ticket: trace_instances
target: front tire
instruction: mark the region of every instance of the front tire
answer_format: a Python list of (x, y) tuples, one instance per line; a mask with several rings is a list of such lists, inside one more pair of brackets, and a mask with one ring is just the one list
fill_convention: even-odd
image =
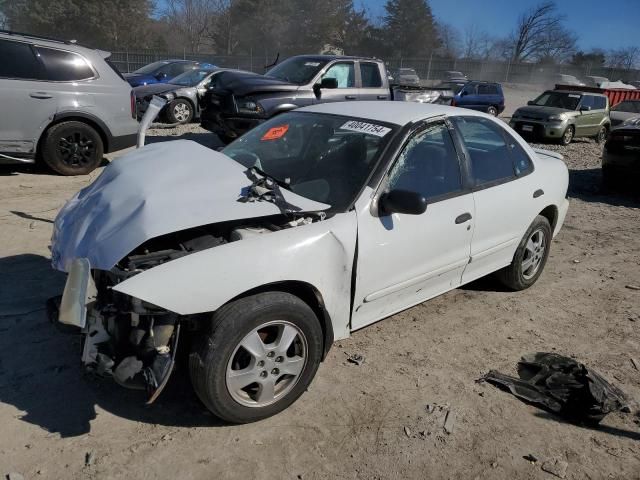
[(321, 326), (313, 310), (297, 296), (283, 292), (265, 292), (236, 300), (222, 307), (214, 314), (210, 328), (192, 350), (189, 362), (191, 379), (196, 393), (208, 409), (222, 420), (233, 423), (248, 423), (275, 415), (295, 402), (310, 384), (317, 370), (322, 356), (323, 338)]
[(523, 290), (530, 287), (537, 281), (543, 270), (549, 254), (552, 237), (552, 231), (549, 222), (545, 217), (538, 215), (528, 229), (520, 243), (517, 249), (512, 262), (510, 265), (497, 272), (498, 279), (507, 287), (515, 291)]
[(489, 106), (487, 110), (487, 112), (488, 114), (493, 116), (496, 117), (498, 116), (498, 109), (494, 106)]
[(575, 133), (575, 129), (573, 125), (569, 125), (565, 130), (559, 140), (560, 144), (565, 146), (569, 145), (572, 141), (574, 137)]
[(88, 174), (98, 167), (103, 157), (103, 143), (101, 137), (95, 129), (85, 123), (77, 121), (66, 121), (52, 126), (47, 132), (42, 142), (42, 158), (47, 166), (57, 173), (67, 176)]
[(173, 124), (187, 124), (193, 119), (194, 109), (191, 103), (187, 100), (179, 98), (172, 101), (167, 107), (167, 120)]

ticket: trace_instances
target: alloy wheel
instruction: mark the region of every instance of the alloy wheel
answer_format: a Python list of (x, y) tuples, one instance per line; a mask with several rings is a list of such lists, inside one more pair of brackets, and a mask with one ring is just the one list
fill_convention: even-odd
[(525, 246), (525, 251), (521, 264), (522, 276), (528, 281), (536, 275), (544, 258), (547, 240), (544, 231), (541, 229), (536, 229), (530, 236)]
[(572, 140), (574, 135), (573, 128), (568, 126), (563, 135), (563, 143), (566, 145), (570, 144)]
[(71, 167), (77, 167), (92, 163), (96, 150), (96, 146), (91, 138), (81, 132), (76, 132), (60, 138), (57, 149), (63, 163)]
[(287, 395), (298, 382), (307, 362), (307, 341), (301, 330), (290, 322), (278, 320), (265, 323), (254, 329), (241, 340), (231, 356), (226, 369), (226, 384), (228, 392), (234, 400), (244, 406), (253, 407), (263, 407), (274, 403)]
[(190, 115), (190, 110), (187, 104), (181, 102), (176, 104), (173, 109), (173, 114), (176, 119), (181, 123), (187, 121)]

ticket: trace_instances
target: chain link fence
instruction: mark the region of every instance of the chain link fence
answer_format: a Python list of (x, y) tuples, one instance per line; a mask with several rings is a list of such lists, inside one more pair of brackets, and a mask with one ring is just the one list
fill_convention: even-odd
[[(591, 75), (605, 77), (612, 81), (621, 80), (625, 82), (640, 81), (640, 70), (585, 66), (563, 65), (546, 65), (527, 63), (515, 63), (500, 61), (466, 60), (444, 59), (431, 55), (427, 57), (413, 58), (390, 58), (384, 60), (390, 71), (402, 67), (415, 69), (423, 82), (428, 83), (447, 78), (446, 71), (460, 71), (472, 79), (494, 81), (509, 83), (540, 84), (547, 83), (559, 74), (573, 75), (579, 78)], [(221, 67), (264, 73), (266, 65), (272, 64), (276, 56), (268, 54), (263, 56), (251, 55), (237, 55), (229, 56), (209, 54), (192, 54), (185, 52), (163, 52), (150, 50), (112, 52), (111, 61), (124, 73), (131, 72), (148, 64), (159, 60), (176, 59), (192, 60), (211, 63)]]

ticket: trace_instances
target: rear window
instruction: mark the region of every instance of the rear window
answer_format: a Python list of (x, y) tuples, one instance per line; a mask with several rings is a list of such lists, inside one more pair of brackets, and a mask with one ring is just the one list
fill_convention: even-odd
[(42, 60), (46, 70), (47, 79), (53, 81), (78, 81), (93, 78), (95, 74), (88, 62), (81, 56), (71, 52), (42, 47), (36, 47), (37, 56)]
[(497, 86), (495, 85), (480, 84), (479, 86), (478, 84), (478, 94), (483, 95), (498, 95), (499, 93)]
[(36, 57), (30, 45), (26, 43), (17, 42), (4, 40), (0, 40), (0, 78), (6, 78), (32, 80), (41, 80), (45, 79), (43, 67)]

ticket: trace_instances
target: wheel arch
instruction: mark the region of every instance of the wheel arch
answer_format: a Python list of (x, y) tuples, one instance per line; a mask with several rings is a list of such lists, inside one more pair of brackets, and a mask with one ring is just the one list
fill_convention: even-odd
[(323, 333), (323, 349), (322, 360), (324, 360), (330, 349), (334, 341), (334, 334), (332, 322), (330, 315), (325, 306), (323, 297), (321, 293), (316, 287), (309, 283), (297, 280), (288, 280), (270, 283), (248, 290), (238, 295), (231, 299), (222, 306), (242, 298), (260, 293), (271, 292), (282, 292), (289, 293), (297, 297), (307, 304), (314, 312), (321, 326)]
[(111, 133), (107, 126), (100, 119), (89, 114), (78, 112), (61, 112), (63, 113), (56, 114), (53, 119), (44, 129), (38, 140), (36, 151), (36, 155), (39, 155), (42, 150), (42, 144), (49, 130), (56, 125), (68, 121), (76, 121), (84, 123), (93, 128), (99, 134), (103, 144), (103, 152), (109, 153), (110, 141), (112, 137)]
[(554, 232), (558, 219), (559, 212), (557, 206), (553, 205), (549, 205), (542, 210), (538, 215), (545, 217), (550, 223), (552, 232)]

